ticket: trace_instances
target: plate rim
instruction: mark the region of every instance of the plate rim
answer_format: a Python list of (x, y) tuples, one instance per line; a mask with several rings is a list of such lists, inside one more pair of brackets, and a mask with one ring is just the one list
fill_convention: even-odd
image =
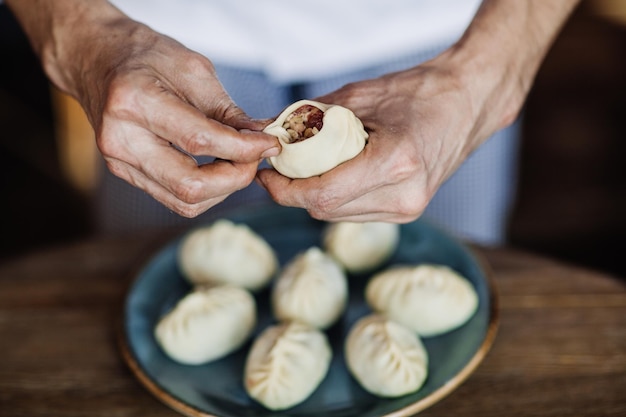
[[(457, 243), (470, 252), (484, 275), (486, 285), (489, 291), (489, 300), (490, 304), (487, 330), (484, 338), (477, 350), (458, 373), (454, 375), (451, 379), (427, 396), (397, 410), (378, 417), (411, 417), (439, 402), (450, 394), (466, 381), (483, 361), (494, 344), (500, 321), (499, 312), (499, 296), (493, 270), (483, 255), (470, 244), (454, 239)], [(187, 417), (222, 417), (199, 409), (177, 398), (149, 377), (143, 367), (137, 359), (130, 345), (127, 335), (125, 319), (125, 306), (119, 315), (117, 336), (118, 346), (124, 361), (131, 372), (144, 388), (158, 400), (173, 410)], [(129, 291), (133, 286), (139, 273), (154, 256), (169, 245), (165, 244), (149, 255), (145, 255), (136, 267), (132, 269), (132, 279), (129, 286)], [(125, 302), (128, 295), (128, 290), (125, 294)]]

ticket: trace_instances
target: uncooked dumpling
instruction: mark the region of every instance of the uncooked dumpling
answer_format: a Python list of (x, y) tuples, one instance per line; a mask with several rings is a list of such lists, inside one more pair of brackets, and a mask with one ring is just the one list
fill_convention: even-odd
[(230, 286), (216, 286), (218, 287), (199, 288), (188, 294), (178, 302), (174, 309), (160, 320), (155, 329), (155, 337), (159, 344), (168, 356), (178, 362), (186, 364), (199, 364), (218, 359), (232, 352), (242, 345), (249, 337), (256, 323), (256, 307), (254, 299), (246, 289)]
[(221, 219), (211, 225), (196, 229), (184, 237), (178, 252), (178, 263), (183, 274), (192, 284), (231, 284), (254, 290), (264, 287), (274, 275), (278, 267), (278, 262), (275, 252), (262, 237), (243, 224), (235, 224), (229, 220)]
[(277, 156), (268, 158), (270, 163), (279, 173), (291, 178), (306, 178), (322, 174), (348, 160), (353, 158), (362, 151), (368, 139), (368, 135), (363, 126), (362, 122), (349, 109), (336, 105), (330, 105), (308, 100), (301, 100), (289, 106), (280, 114), (276, 120), (265, 128), (263, 132), (277, 137), (282, 147), (281, 153)]
[(412, 329), (422, 336), (433, 336), (450, 331), (460, 326), (472, 317), (478, 307), (478, 296), (472, 284), (465, 278), (446, 266), (434, 265), (422, 265), (414, 267), (398, 267), (389, 269), (378, 274), (371, 279), (366, 288), (366, 300), (373, 309), (386, 315), (390, 318)]
[(332, 355), (330, 346), (324, 333), (314, 328), (301, 323), (292, 322), (268, 327), (254, 342), (246, 361), (244, 380), (245, 389), (251, 397), (271, 410), (283, 410), (294, 406), (306, 400), (317, 388), (327, 374)]
[(414, 392), (421, 388), (428, 374), (428, 355), (422, 343), (417, 335), (409, 329), (380, 315), (373, 314), (360, 319), (351, 329), (347, 337), (345, 345), (345, 354), (347, 366), (351, 373), (363, 388), (372, 394), (383, 397), (397, 397)]
[(398, 245), (400, 234), (400, 226), (394, 223), (376, 222), (357, 223), (347, 222), (330, 223), (325, 229), (323, 241), (325, 250), (351, 273), (359, 273), (370, 271), (383, 264), (394, 252)]
[(335, 322), (345, 309), (348, 296), (348, 287), (346, 278), (342, 269), (333, 258), (323, 252), (317, 247), (312, 247), (304, 252), (299, 254), (285, 266), (274, 285), (272, 293), (272, 304), (275, 316), (280, 320), (288, 321), (292, 320), (299, 321), (320, 329), (325, 329)]

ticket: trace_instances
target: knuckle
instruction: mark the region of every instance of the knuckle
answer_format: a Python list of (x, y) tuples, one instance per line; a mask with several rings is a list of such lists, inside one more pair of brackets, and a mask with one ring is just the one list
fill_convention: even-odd
[(322, 189), (315, 194), (310, 201), (307, 209), (312, 217), (319, 220), (323, 220), (331, 217), (331, 215), (341, 204), (338, 194), (333, 189)]
[(184, 217), (189, 218), (194, 218), (198, 216), (204, 212), (204, 210), (198, 206), (195, 205), (179, 204), (172, 209), (178, 214)]
[(316, 220), (323, 221), (327, 221), (333, 218), (331, 216), (327, 213), (322, 211), (318, 211), (313, 209), (307, 209), (308, 214), (314, 219)]
[(180, 139), (184, 145), (184, 149), (188, 152), (194, 155), (206, 154), (207, 148), (210, 148), (212, 141), (211, 136), (207, 132), (194, 130), (195, 131), (183, 132), (182, 131)]
[(241, 175), (235, 179), (236, 183), (237, 189), (241, 189), (251, 184), (254, 180), (257, 174), (257, 165), (253, 165), (248, 169), (244, 169), (240, 170)]
[(392, 183), (398, 183), (406, 181), (413, 177), (421, 168), (422, 166), (421, 160), (411, 152), (405, 152), (403, 153), (399, 153), (396, 158), (393, 158), (393, 163), (388, 171), (388, 177)]
[(111, 157), (118, 158), (122, 156), (124, 152), (123, 151), (121, 141), (115, 139), (119, 139), (119, 135), (116, 135), (113, 129), (110, 128), (107, 122), (103, 123), (103, 127), (99, 133), (96, 138), (96, 143), (99, 150), (102, 155), (106, 157)]
[(214, 73), (214, 67), (208, 59), (199, 54), (194, 53), (190, 53), (182, 63), (181, 70), (186, 73), (191, 75), (204, 74), (208, 72)]
[(424, 211), (430, 199), (423, 193), (415, 190), (414, 192), (406, 193), (403, 197), (398, 199), (395, 203), (395, 208), (394, 213), (404, 220), (408, 221), (412, 221), (418, 218)]
[(356, 83), (358, 82), (350, 82), (341, 87), (340, 90), (343, 95), (348, 98), (357, 97), (362, 93), (361, 91), (363, 87), (362, 85), (367, 82)]
[(124, 178), (126, 170), (124, 169), (122, 164), (115, 160), (109, 159), (110, 158), (105, 158), (105, 163), (108, 170), (114, 175), (120, 178)]
[(186, 205), (189, 204), (196, 204), (205, 200), (206, 196), (205, 197), (206, 185), (199, 177), (187, 177), (176, 183), (172, 186), (172, 193)]
[(104, 115), (118, 119), (127, 120), (131, 119), (137, 112), (140, 107), (140, 102), (141, 98), (138, 89), (132, 85), (134, 84), (125, 78), (127, 77), (120, 77), (111, 81), (105, 103)]
[(411, 221), (417, 219), (425, 209), (425, 204), (422, 200), (416, 199), (402, 199), (396, 204), (396, 208), (395, 213), (403, 219), (407, 219), (407, 221)]

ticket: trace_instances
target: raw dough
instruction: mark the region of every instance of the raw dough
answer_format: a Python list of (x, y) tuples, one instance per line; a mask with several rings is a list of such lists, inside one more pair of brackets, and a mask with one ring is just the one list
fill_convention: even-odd
[(236, 285), (252, 290), (257, 290), (265, 286), (277, 271), (278, 265), (277, 257), (274, 251), (264, 239), (244, 224), (235, 224), (229, 220), (222, 219), (217, 221), (209, 226), (202, 227), (194, 230), (184, 237), (178, 252), (178, 261), (182, 274), (193, 284), (218, 284), (222, 283)]
[(398, 245), (400, 234), (400, 226), (394, 223), (376, 222), (356, 223), (348, 222), (330, 223), (326, 228), (323, 237), (323, 248), (351, 273), (361, 273), (372, 270), (381, 265), (393, 254)]
[[(282, 147), (281, 153), (277, 156), (268, 158), (270, 163), (282, 175), (292, 178), (306, 178), (322, 174), (344, 162), (353, 158), (363, 150), (368, 139), (368, 135), (363, 126), (362, 122), (349, 109), (336, 105), (330, 105), (308, 100), (301, 100), (290, 105), (280, 114), (276, 120), (264, 129), (265, 133), (276, 136), (279, 140)], [(303, 106), (312, 106), (319, 109), (324, 113), (321, 127), (317, 133), (305, 139), (294, 139), (293, 129), (284, 126), (290, 116)], [(288, 130), (292, 130), (291, 134)]]
[(245, 367), (245, 389), (249, 395), (267, 408), (273, 410), (283, 410), (294, 406), (306, 400), (317, 388), (327, 374), (332, 355), (330, 346), (324, 333), (316, 329), (301, 323), (293, 322), (268, 327), (255, 341), (248, 355)]
[(447, 266), (425, 264), (423, 265), (391, 268), (378, 274), (371, 279), (366, 288), (366, 300), (373, 309), (412, 329), (420, 335), (425, 337), (438, 335), (449, 331), (460, 326), (472, 317), (478, 306), (478, 296), (472, 284), (465, 278)]
[(382, 316), (373, 314), (360, 319), (351, 329), (347, 337), (345, 345), (345, 354), (347, 366), (351, 373), (363, 388), (372, 394), (383, 397), (397, 397), (417, 391), (423, 385), (428, 373), (428, 355), (419, 337), (409, 329)]
[(229, 286), (219, 286), (207, 288), (198, 288), (181, 299), (174, 308), (160, 320), (155, 329), (155, 338), (167, 355), (178, 362), (186, 364), (202, 364), (222, 357), (239, 348), (250, 335), (256, 323), (256, 306), (253, 296), (246, 290), (241, 288)]
[(275, 316), (278, 320), (287, 321), (292, 320), (299, 321), (320, 329), (324, 329), (330, 326), (338, 319), (345, 309), (348, 297), (348, 287), (346, 278), (342, 269), (333, 258), (323, 252), (317, 247), (312, 247), (299, 254), (285, 266), (274, 285), (272, 292), (272, 305)]

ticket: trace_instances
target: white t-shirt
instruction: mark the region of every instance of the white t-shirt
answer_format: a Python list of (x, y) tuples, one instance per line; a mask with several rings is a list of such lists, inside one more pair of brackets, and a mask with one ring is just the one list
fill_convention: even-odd
[(460, 37), (477, 10), (481, 0), (319, 0), (301, 3), (283, 0), (178, 0), (112, 0), (114, 4), (131, 17), (179, 41), (188, 47), (220, 63), (263, 71), (275, 80), (280, 82), (312, 80), (342, 71), (348, 71), (453, 41)]

